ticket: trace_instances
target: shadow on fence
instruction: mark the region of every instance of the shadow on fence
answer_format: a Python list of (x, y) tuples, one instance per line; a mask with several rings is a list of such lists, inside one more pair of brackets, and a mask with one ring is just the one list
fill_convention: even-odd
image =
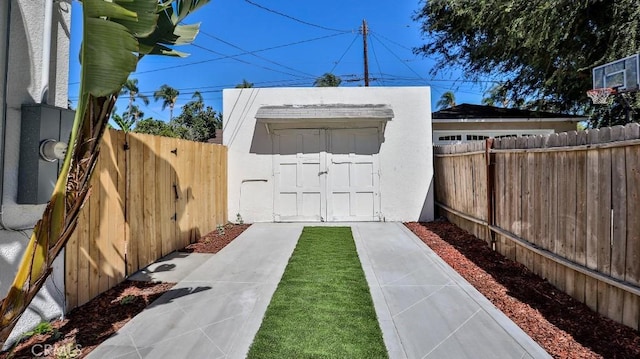
[(94, 297), (121, 282), (130, 275), (158, 259), (197, 240), (201, 233), (207, 233), (215, 229), (216, 225), (226, 223), (226, 150), (223, 146), (148, 135), (127, 133), (110, 129), (105, 135), (100, 150), (100, 155), (91, 183), (91, 195), (81, 212), (77, 227), (66, 247), (65, 258), (65, 285), (68, 310), (83, 304)]

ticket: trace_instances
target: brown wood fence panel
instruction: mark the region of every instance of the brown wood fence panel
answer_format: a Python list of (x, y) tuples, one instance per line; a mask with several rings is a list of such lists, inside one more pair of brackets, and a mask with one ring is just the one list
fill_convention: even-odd
[[(488, 212), (487, 207), (487, 185), (486, 181), (487, 175), (486, 166), (485, 145), (483, 140), (459, 145), (437, 147), (433, 150), (437, 159), (434, 163), (436, 201), (454, 210), (462, 212), (482, 221), (486, 221)], [(446, 211), (440, 211), (440, 214), (446, 217), (452, 222), (480, 238), (486, 239), (486, 226), (470, 221), (458, 216), (452, 216)]]
[[(631, 124), (627, 126), (533, 137), (494, 139), (490, 151), (482, 153), (480, 145), (474, 143), (435, 148), (436, 201), (441, 213), (455, 223), (491, 244), (506, 257), (517, 260), (567, 293), (601, 314), (636, 329), (640, 327), (640, 203), (640, 124)], [(480, 194), (483, 188), (491, 191), (493, 218), (487, 216), (487, 196)], [(480, 182), (480, 169), (493, 174)], [(483, 162), (487, 155), (491, 160), (489, 167)]]
[(91, 195), (81, 211), (77, 227), (66, 247), (65, 284), (68, 309), (84, 304), (94, 297), (121, 282), (124, 278), (169, 253), (184, 247), (227, 221), (226, 206), (226, 182), (227, 148), (219, 145), (207, 144), (141, 134), (126, 134), (120, 131), (110, 130), (105, 133), (99, 157), (91, 183)]

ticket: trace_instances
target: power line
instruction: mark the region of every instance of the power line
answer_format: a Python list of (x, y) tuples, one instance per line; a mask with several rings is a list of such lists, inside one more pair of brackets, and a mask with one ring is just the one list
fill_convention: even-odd
[(244, 1), (248, 3), (265, 11), (270, 12), (289, 19), (309, 26), (318, 28), (331, 31), (346, 33), (353, 32), (350, 30), (344, 30), (326, 27), (324, 26), (311, 23), (294, 17), (280, 12), (266, 7), (249, 0)]
[[(382, 72), (378, 59), (375, 49), (373, 45), (373, 42), (371, 42), (371, 47), (378, 70), (378, 71), (382, 77)], [(384, 86), (384, 84), (381, 78), (379, 78), (378, 81), (380, 84)]]
[(369, 31), (373, 34), (375, 34), (396, 45), (402, 48), (411, 51), (413, 54), (413, 49), (410, 48), (395, 41), (390, 39), (387, 37), (376, 31)]
[(204, 35), (223, 43), (234, 48), (242, 51), (248, 54), (257, 58), (282, 67), (286, 69), (301, 73), (307, 76), (314, 76), (310, 74), (282, 64), (271, 60), (264, 57), (248, 51), (234, 44), (220, 38), (214, 35), (207, 33), (203, 31), (199, 31)]
[[(344, 35), (344, 33), (339, 33), (337, 34), (332, 34), (313, 38), (294, 42), (265, 48), (252, 51), (249, 51), (232, 55), (226, 55), (222, 57), (186, 63), (143, 71), (135, 72), (134, 75), (137, 75), (150, 73), (157, 72), (195, 65), (216, 61), (227, 59), (231, 59), (245, 55), (268, 51), (297, 45), (316, 41)], [(69, 83), (69, 85), (78, 85), (80, 82), (72, 82), (74, 83)]]
[[(293, 74), (275, 69), (261, 65), (259, 65), (234, 57), (232, 57), (233, 60), (249, 65), (258, 67), (269, 71), (276, 72), (287, 75), (295, 77), (300, 77), (300, 75)], [(213, 53), (219, 55), (225, 56), (225, 54), (219, 52), (196, 44), (192, 44), (193, 46)]]
[(354, 43), (359, 36), (360, 35), (356, 34), (351, 42), (345, 51), (340, 57), (329, 72), (329, 73), (333, 73), (333, 72), (338, 65), (342, 60)]
[(426, 82), (427, 80), (425, 79), (417, 72), (410, 66), (405, 62), (394, 52), (388, 47), (374, 34), (372, 34), (373, 39), (374, 38), (394, 56), (399, 61), (404, 65), (412, 72), (418, 76), (418, 77)]

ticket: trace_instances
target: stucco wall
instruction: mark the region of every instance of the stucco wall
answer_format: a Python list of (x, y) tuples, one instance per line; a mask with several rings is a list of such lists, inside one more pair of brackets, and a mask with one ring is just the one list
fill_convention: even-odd
[[(4, 161), (2, 204), (0, 215), (0, 297), (5, 297), (31, 233), (32, 229), (44, 210), (44, 205), (20, 205), (16, 203), (17, 193), (21, 108), (22, 104), (42, 103), (43, 85), (41, 79), (43, 64), (44, 5), (42, 1), (18, 0), (9, 2), (3, 1), (0, 6), (1, 26), (9, 25), (9, 44), (7, 44), (6, 27), (0, 31), (0, 55), (4, 56), (8, 49), (8, 67), (1, 66), (0, 85), (4, 88), (4, 71), (7, 75), (6, 107), (1, 100), (0, 126), (4, 126), (6, 142), (0, 144)], [(70, 1), (63, 0), (53, 2), (52, 39), (48, 93), (44, 100), (51, 105), (66, 107), (67, 99), (69, 52)], [(23, 316), (13, 333), (12, 338), (43, 320), (60, 316), (64, 307), (64, 263), (63, 254), (55, 261), (52, 275)], [(9, 10), (10, 2), (10, 20), (5, 12)]]
[(265, 126), (256, 124), (256, 113), (261, 106), (343, 104), (361, 105), (370, 104), (388, 104), (394, 112), (394, 118), (387, 123), (383, 142), (379, 150), (380, 174), (381, 211), (386, 221), (412, 221), (433, 219), (433, 175), (431, 129), (430, 88), (426, 87), (346, 87), (342, 88), (267, 88), (229, 89), (223, 91), (224, 143), (228, 148), (228, 202), (229, 218), (234, 219), (239, 212), (245, 222), (273, 222), (274, 183), (272, 145), (272, 138), (267, 133)]

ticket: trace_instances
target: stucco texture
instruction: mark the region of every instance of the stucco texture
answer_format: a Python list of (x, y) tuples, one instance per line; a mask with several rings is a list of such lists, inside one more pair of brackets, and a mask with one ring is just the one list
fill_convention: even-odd
[[(381, 220), (390, 221), (433, 220), (433, 178), (430, 95), (430, 87), (338, 87), (334, 88), (265, 88), (229, 89), (223, 91), (224, 143), (228, 148), (228, 216), (235, 219), (238, 212), (245, 222), (274, 222), (274, 198), (275, 194), (274, 169), (273, 137), (267, 132), (267, 128), (256, 120), (257, 111), (263, 106), (305, 106), (314, 105), (331, 107), (337, 105), (387, 105), (393, 112), (393, 118), (386, 123), (378, 155), (380, 172), (379, 183)], [(323, 128), (322, 119), (316, 120), (301, 120), (294, 126)], [(340, 126), (348, 128), (348, 119)]]

